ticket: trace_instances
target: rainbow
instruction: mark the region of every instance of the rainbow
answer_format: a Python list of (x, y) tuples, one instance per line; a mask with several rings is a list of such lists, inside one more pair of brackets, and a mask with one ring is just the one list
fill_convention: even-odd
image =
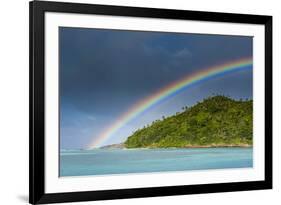
[(245, 58), (230, 62), (228, 62), (223, 64), (210, 67), (194, 73), (190, 74), (162, 88), (155, 93), (139, 101), (131, 107), (117, 119), (114, 123), (109, 126), (97, 137), (91, 142), (89, 148), (99, 147), (115, 133), (126, 124), (150, 108), (173, 96), (193, 85), (210, 79), (242, 70), (252, 68), (252, 58)]

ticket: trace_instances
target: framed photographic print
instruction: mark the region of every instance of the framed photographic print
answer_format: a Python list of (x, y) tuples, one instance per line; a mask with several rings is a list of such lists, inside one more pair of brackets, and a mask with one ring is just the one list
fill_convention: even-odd
[(265, 189), (272, 189), (272, 16), (267, 16), (176, 10), (67, 3), (32, 1), (30, 5), (30, 204), (128, 198)]

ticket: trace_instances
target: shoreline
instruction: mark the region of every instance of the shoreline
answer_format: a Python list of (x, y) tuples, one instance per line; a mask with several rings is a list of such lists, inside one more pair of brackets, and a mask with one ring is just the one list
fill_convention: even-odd
[[(98, 149), (105, 150), (103, 149), (112, 150), (117, 150), (115, 149), (124, 150), (145, 150), (162, 149), (185, 149), (202, 148), (251, 148), (254, 146), (252, 145), (244, 144), (242, 145), (193, 145), (181, 147), (139, 147), (135, 148), (117, 147), (100, 148), (88, 149), (81, 149), (73, 150), (71, 151), (86, 150), (100, 150)], [(70, 150), (60, 150), (60, 153), (67, 152)]]
[(184, 149), (201, 148), (251, 148), (254, 146), (249, 144), (244, 144), (242, 145), (190, 145), (182, 147), (145, 147), (131, 148), (127, 148), (125, 147), (121, 149), (124, 149), (128, 150), (133, 149)]
[[(153, 149), (184, 149), (201, 148), (251, 148), (254, 146), (250, 144), (241, 144), (237, 145), (233, 144), (226, 145), (228, 144), (219, 144), (217, 145), (188, 145), (181, 147), (133, 147), (129, 148), (124, 146), (125, 147), (119, 146), (113, 146), (109, 145), (102, 147), (90, 149), (78, 149), (81, 150), (85, 150), (106, 149), (110, 150), (111, 149), (118, 149), (129, 150), (133, 150), (140, 149), (138, 150)], [(61, 152), (68, 151), (66, 150), (65, 150)], [(76, 152), (78, 150), (77, 148)]]

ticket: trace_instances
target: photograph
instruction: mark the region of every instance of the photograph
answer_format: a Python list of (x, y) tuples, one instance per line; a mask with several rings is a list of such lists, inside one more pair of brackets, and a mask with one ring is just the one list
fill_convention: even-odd
[(43, 204), (90, 205), (238, 205), (246, 203), (272, 205), (281, 200), (280, 160), (281, 130), (281, 79), (281, 45), (281, 11), (277, 1), (254, 1), (247, 0), (225, 1), (219, 0), (205, 1), (163, 0), (159, 1), (127, 0), (29, 0), (25, 1), (3, 1), (1, 14), (1, 80), (1, 145), (1, 190), (0, 205)]
[(33, 204), (74, 202), (152, 197), (272, 189), (272, 43), (272, 16), (263, 14), (233, 13), (225, 11), (172, 9), (128, 6), (61, 2), (33, 1), (29, 5), (29, 141), (29, 202)]
[(183, 172), (201, 170), (209, 171), (221, 169), (242, 169), (253, 168), (253, 69), (253, 36), (212, 34), (165, 32), (153, 31), (89, 28), (60, 26), (58, 30), (59, 57), (59, 177), (87, 176), (98, 175), (121, 175), (172, 172)]

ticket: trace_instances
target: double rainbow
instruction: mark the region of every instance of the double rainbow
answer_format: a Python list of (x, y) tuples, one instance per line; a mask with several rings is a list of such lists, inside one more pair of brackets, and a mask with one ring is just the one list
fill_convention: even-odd
[(90, 143), (89, 148), (93, 148), (100, 147), (104, 142), (110, 138), (121, 128), (129, 122), (150, 108), (161, 102), (166, 99), (175, 95), (189, 87), (195, 84), (203, 82), (211, 79), (217, 77), (225, 75), (247, 69), (252, 69), (252, 58), (244, 58), (242, 59), (210, 67), (186, 76), (162, 88), (155, 93), (139, 101), (131, 107), (124, 113), (112, 124), (105, 129), (99, 136), (94, 138), (92, 142)]

